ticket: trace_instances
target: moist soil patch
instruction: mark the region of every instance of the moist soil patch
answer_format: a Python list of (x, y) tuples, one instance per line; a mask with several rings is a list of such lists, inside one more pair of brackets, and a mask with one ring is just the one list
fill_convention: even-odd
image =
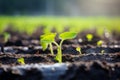
[[(62, 48), (63, 55), (62, 56), (62, 63), (59, 63), (54, 59), (57, 52), (56, 47), (57, 46), (53, 46), (53, 49), (55, 53), (55, 55), (51, 55), (49, 48), (46, 49), (48, 50), (43, 51), (41, 46), (40, 43), (40, 35), (43, 34), (42, 30), (40, 27), (39, 29), (31, 35), (27, 35), (26, 33), (21, 33), (10, 30), (10, 29), (5, 31), (9, 33), (10, 33), (11, 37), (10, 38), (7, 42), (4, 41), (4, 37), (1, 33), (0, 38), (0, 80), (120, 80), (120, 42), (119, 33), (114, 32), (106, 36), (106, 32), (101, 36), (96, 35), (95, 31), (84, 31), (80, 33), (79, 32), (77, 36), (75, 39), (69, 40), (64, 41)], [(85, 36), (89, 33), (93, 34), (93, 38), (92, 41), (88, 41)], [(16, 61), (19, 58), (24, 58), (25, 62), (25, 65), (22, 65)], [(97, 41), (100, 41), (98, 40), (102, 40), (104, 41), (102, 45), (101, 46), (97, 46)], [(81, 54), (75, 49), (80, 45), (82, 54)], [(56, 39), (59, 44), (60, 41)], [(103, 51), (105, 52), (100, 52)]]

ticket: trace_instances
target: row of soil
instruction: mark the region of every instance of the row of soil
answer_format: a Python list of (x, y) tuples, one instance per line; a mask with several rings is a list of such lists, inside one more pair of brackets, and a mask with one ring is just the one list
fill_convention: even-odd
[[(63, 63), (58, 64), (56, 60), (54, 59), (56, 55), (57, 51), (57, 47), (53, 44), (53, 48), (55, 55), (51, 55), (50, 50), (48, 47), (44, 52), (42, 49), (40, 42), (40, 37), (43, 33), (43, 28), (39, 28), (31, 35), (29, 35), (25, 33), (20, 33), (9, 28), (4, 31), (10, 34), (10, 38), (6, 41), (4, 39), (4, 34), (0, 34), (0, 80), (102, 80), (120, 80), (120, 40), (119, 33), (115, 31), (114, 32), (110, 33), (106, 31), (101, 36), (97, 34), (96, 30), (90, 30), (79, 32), (76, 38), (71, 40), (67, 40), (63, 42), (62, 49), (63, 54), (62, 57), (62, 61)], [(20, 58), (24, 58), (25, 62), (25, 65), (21, 65), (16, 61)], [(86, 37), (87, 34), (91, 34), (94, 36), (93, 37), (92, 41), (88, 41)], [(96, 45), (99, 40), (103, 40), (103, 44), (100, 46)], [(75, 50), (78, 46), (82, 48), (81, 49), (82, 54)], [(61, 41), (56, 38), (57, 44)], [(51, 31), (55, 32), (55, 29)]]
[[(18, 64), (17, 59), (23, 57), (25, 59), (25, 63), (27, 64), (34, 63), (44, 63), (46, 64), (57, 63), (54, 58), (55, 56), (47, 54), (31, 54), (33, 55), (29, 54), (0, 54), (0, 65), (4, 64), (5, 65), (19, 65), (19, 62)], [(100, 61), (104, 61), (109, 63), (113, 63), (120, 62), (120, 53), (114, 53), (106, 54), (96, 53), (92, 53), (94, 54), (89, 54), (77, 55), (67, 54), (63, 54), (63, 57), (62, 55), (63, 60), (62, 60), (64, 63), (69, 62), (71, 63), (74, 62), (86, 61), (86, 62), (99, 60)]]

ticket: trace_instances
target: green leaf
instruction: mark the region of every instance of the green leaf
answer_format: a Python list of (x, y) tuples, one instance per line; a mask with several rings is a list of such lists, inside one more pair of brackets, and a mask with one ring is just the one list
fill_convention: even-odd
[(100, 39), (97, 43), (97, 46), (101, 46), (103, 43), (102, 39), (101, 41)]
[(80, 47), (77, 47), (76, 50), (77, 51), (81, 54), (82, 54), (81, 49)]
[(62, 33), (59, 35), (60, 39), (64, 40), (68, 39), (72, 39), (76, 37), (77, 33), (73, 32), (66, 32)]
[(41, 42), (48, 43), (48, 44), (54, 41), (56, 34), (57, 33), (51, 33), (47, 34), (41, 35), (40, 40), (41, 38)]
[(17, 62), (21, 64), (25, 64), (24, 58), (19, 58), (18, 57)]
[(80, 49), (82, 48), (78, 47), (77, 46), (76, 51), (80, 51), (79, 52), (82, 50)]
[(93, 35), (91, 34), (87, 34), (86, 37), (88, 41), (92, 41), (93, 37)]
[(43, 51), (47, 49), (48, 45), (48, 43), (42, 42), (41, 43), (41, 44)]
[(57, 33), (49, 33), (47, 34), (41, 35), (40, 38), (40, 43), (44, 51), (48, 46), (48, 44), (52, 43), (53, 42), (54, 42), (56, 34)]

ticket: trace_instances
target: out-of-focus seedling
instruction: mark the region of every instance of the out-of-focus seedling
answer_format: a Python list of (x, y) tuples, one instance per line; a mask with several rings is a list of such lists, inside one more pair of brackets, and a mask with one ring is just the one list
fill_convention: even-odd
[(105, 52), (105, 50), (101, 50), (101, 54), (104, 54)]
[(82, 54), (81, 49), (80, 47), (76, 47), (76, 51), (78, 51), (80, 55)]
[(4, 35), (4, 41), (7, 42), (9, 40), (10, 36), (10, 34), (6, 32), (2, 34)]
[(97, 46), (99, 46), (99, 47), (104, 43), (102, 42), (104, 41), (101, 40), (97, 41)]
[(24, 65), (25, 63), (24, 58), (18, 58), (17, 61), (18, 63)]
[(87, 34), (86, 37), (89, 42), (92, 41), (93, 37), (93, 35), (91, 34)]
[(60, 63), (62, 62), (62, 44), (64, 40), (68, 39), (72, 39), (76, 37), (77, 33), (73, 32), (63, 32), (65, 33), (61, 33), (59, 36), (60, 40), (61, 38), (60, 44), (59, 44), (55, 41), (56, 33), (51, 33), (42, 35), (40, 38), (40, 42), (43, 49), (44, 50), (46, 50), (48, 46), (49, 45), (51, 52), (52, 55), (54, 55), (52, 44), (52, 43), (56, 45), (57, 47), (57, 53), (55, 59), (56, 60)]

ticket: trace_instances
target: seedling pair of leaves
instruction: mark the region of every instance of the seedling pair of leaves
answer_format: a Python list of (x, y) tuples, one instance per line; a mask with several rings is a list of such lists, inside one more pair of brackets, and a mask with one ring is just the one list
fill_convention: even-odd
[(80, 55), (82, 54), (81, 49), (81, 47), (77, 47), (76, 50), (77, 51), (78, 51)]
[(57, 47), (57, 53), (55, 59), (56, 60), (60, 63), (62, 62), (62, 45), (63, 41), (68, 39), (72, 39), (76, 37), (77, 33), (73, 32), (66, 32), (59, 34), (59, 39), (61, 39), (60, 43), (59, 44), (55, 41), (56, 33), (48, 33), (40, 36), (40, 43), (44, 51), (45, 50), (46, 50), (49, 45), (50, 50), (52, 55), (54, 55), (53, 49), (53, 45), (51, 44), (55, 44)]
[(25, 63), (24, 58), (18, 58), (17, 61), (18, 63), (24, 65)]
[(101, 41), (100, 39), (97, 43), (97, 46), (100, 47), (103, 43), (102, 39)]
[(89, 42), (92, 41), (93, 37), (93, 35), (91, 34), (87, 34), (86, 37)]

